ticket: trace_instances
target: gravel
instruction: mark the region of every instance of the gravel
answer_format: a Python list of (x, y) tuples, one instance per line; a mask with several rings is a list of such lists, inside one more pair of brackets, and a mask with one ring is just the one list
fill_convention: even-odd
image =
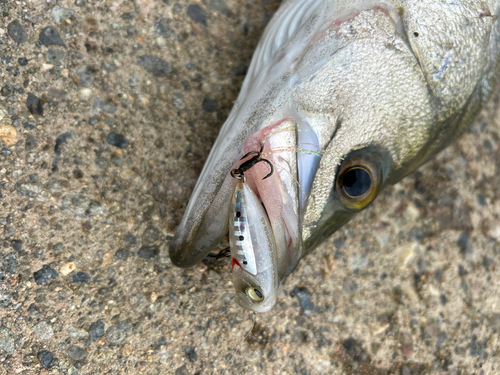
[(90, 338), (94, 343), (96, 341), (104, 335), (104, 330), (105, 326), (103, 322), (100, 320), (91, 323), (89, 330)]
[(7, 29), (8, 34), (16, 43), (21, 44), (26, 42), (28, 38), (28, 36), (25, 29), (22, 24), (18, 20), (14, 20), (8, 24)]
[(0, 349), (2, 349), (5, 353), (9, 354), (13, 354), (15, 350), (15, 339), (13, 334), (11, 330), (1, 325), (0, 330)]
[(40, 339), (45, 340), (49, 340), (54, 334), (54, 332), (52, 326), (49, 322), (45, 321), (41, 321), (33, 327), (33, 331)]
[(6, 290), (0, 290), (0, 307), (6, 308), (7, 307), (11, 304), (11, 297), (10, 293)]
[(202, 109), (207, 112), (210, 113), (216, 112), (218, 108), (218, 106), (216, 102), (210, 98), (209, 97), (205, 97), (203, 100), (202, 105)]
[(37, 354), (37, 358), (44, 369), (49, 369), (54, 358), (53, 357), (52, 353), (48, 350), (42, 350)]
[(204, 26), (207, 26), (207, 18), (205, 10), (199, 5), (197, 4), (192, 4), (188, 6), (187, 11), (187, 15), (194, 21)]
[(31, 93), (29, 93), (27, 99), (26, 104), (29, 111), (34, 115), (38, 115), (43, 116), (44, 111), (42, 102), (41, 101), (37, 96)]
[(311, 300), (311, 296), (310, 292), (307, 288), (303, 287), (301, 287), (295, 286), (292, 292), (297, 298), (299, 300), (300, 306), (304, 314), (304, 315), (309, 316), (314, 309), (314, 305)]
[(168, 77), (173, 70), (173, 65), (158, 57), (150, 55), (143, 55), (137, 57), (136, 61), (137, 65), (141, 66), (155, 77)]
[(65, 20), (71, 17), (75, 12), (73, 9), (65, 8), (58, 6), (60, 5), (55, 5), (52, 9), (50, 13), (51, 18), (55, 20), (56, 22), (60, 22)]
[(107, 137), (107, 143), (111, 145), (115, 146), (121, 149), (126, 149), (130, 144), (130, 143), (123, 135), (115, 133), (109, 133)]
[(72, 346), (67, 349), (67, 353), (70, 358), (76, 361), (80, 361), (84, 359), (87, 355), (85, 349), (79, 346)]
[(19, 263), (18, 261), (15, 253), (10, 253), (5, 256), (2, 260), (2, 265), (5, 270), (6, 271), (12, 274), (16, 273), (19, 267)]
[(125, 320), (126, 321), (122, 321), (117, 324), (110, 327), (106, 330), (106, 338), (109, 343), (113, 344), (117, 344), (122, 342), (127, 336), (131, 329), (131, 325), (129, 321)]
[(88, 217), (105, 214), (107, 208), (101, 203), (95, 200), (89, 198), (82, 194), (78, 193), (70, 193), (62, 196), (62, 209), (67, 209), (71, 211), (77, 215), (83, 217)]
[(58, 275), (57, 271), (56, 271), (49, 266), (48, 265), (44, 265), (41, 269), (35, 272), (34, 271), (34, 276), (35, 282), (39, 285), (47, 285), (48, 281), (52, 279), (56, 279)]
[(66, 45), (63, 41), (58, 30), (54, 27), (52, 26), (48, 26), (44, 28), (40, 31), (39, 38), (40, 43), (47, 46), (52, 45), (56, 45), (66, 47)]

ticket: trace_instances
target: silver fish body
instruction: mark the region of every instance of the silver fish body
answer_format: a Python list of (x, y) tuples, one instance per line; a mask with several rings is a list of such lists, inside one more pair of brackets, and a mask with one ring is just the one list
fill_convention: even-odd
[(288, 0), (283, 3), (268, 26), (257, 48), (239, 96), (210, 153), (170, 248), (170, 256), (174, 264), (183, 267), (193, 266), (207, 255), (228, 232), (228, 215), (232, 215), (231, 200), (237, 181), (229, 175), (244, 154), (265, 144), (264, 153), (277, 168), (272, 177), (263, 181), (260, 176), (267, 174), (265, 163), (256, 164), (248, 173), (249, 184), (266, 208), (278, 252), (278, 271), (280, 280), (291, 272), (302, 258), (369, 204), (384, 187), (391, 185), (413, 171), (457, 138), (467, 127), (499, 83), (500, 73), (500, 21), (495, 21), (500, 13), (499, 0)]

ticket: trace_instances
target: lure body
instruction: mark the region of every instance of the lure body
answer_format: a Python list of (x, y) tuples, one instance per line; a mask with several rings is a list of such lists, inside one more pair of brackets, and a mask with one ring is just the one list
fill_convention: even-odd
[(277, 260), (276, 247), (270, 224), (266, 213), (260, 201), (248, 184), (241, 179), (236, 185), (232, 200), (232, 212), (229, 216), (229, 237), (232, 261), (232, 278), (235, 289), (235, 301), (242, 307), (258, 312), (265, 312), (271, 309), (275, 302), (279, 282), (277, 268)]

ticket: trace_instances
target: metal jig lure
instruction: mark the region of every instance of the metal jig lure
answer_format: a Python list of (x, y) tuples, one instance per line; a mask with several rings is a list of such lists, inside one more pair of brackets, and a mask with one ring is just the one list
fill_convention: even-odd
[(271, 177), (274, 169), (271, 162), (261, 158), (262, 146), (260, 151), (253, 151), (245, 155), (243, 159), (254, 153), (256, 155), (239, 166), (240, 167), (231, 171), (231, 176), (239, 180), (234, 191), (232, 201), (232, 212), (229, 216), (229, 238), (232, 261), (232, 280), (235, 287), (235, 302), (244, 308), (259, 312), (269, 311), (275, 304), (279, 282), (277, 268), (277, 251), (270, 223), (266, 213), (260, 201), (245, 180), (244, 172), (259, 162), (266, 162), (271, 166), (271, 172), (263, 178)]

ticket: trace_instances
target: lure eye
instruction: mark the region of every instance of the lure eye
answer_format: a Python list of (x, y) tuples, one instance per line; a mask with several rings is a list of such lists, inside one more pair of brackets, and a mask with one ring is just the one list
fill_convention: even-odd
[(336, 189), (339, 197), (346, 208), (358, 210), (363, 208), (373, 201), (376, 196), (379, 189), (380, 181), (380, 163), (370, 154), (358, 155), (346, 159), (341, 166), (337, 175), (336, 184)]
[(259, 288), (255, 287), (249, 287), (246, 289), (246, 293), (249, 298), (254, 302), (261, 302), (264, 300), (264, 296), (262, 292)]

